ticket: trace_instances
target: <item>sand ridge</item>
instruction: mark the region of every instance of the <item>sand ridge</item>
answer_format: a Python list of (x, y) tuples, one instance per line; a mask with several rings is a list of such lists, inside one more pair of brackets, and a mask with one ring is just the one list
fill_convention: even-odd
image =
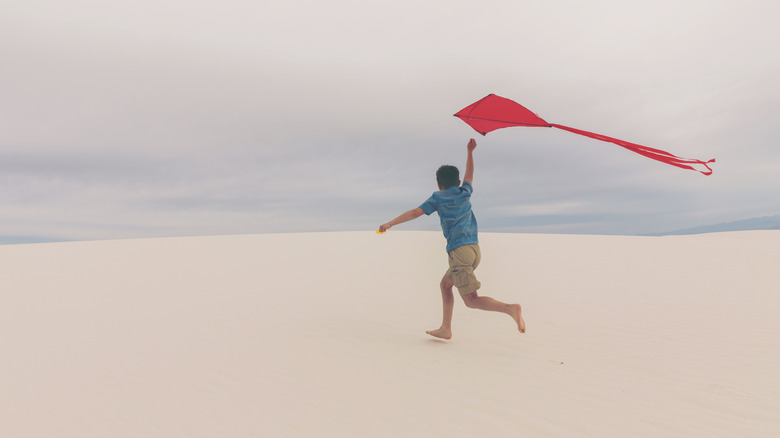
[(529, 332), (520, 335), (510, 318), (455, 305), (452, 341), (441, 341), (424, 334), (441, 320), (438, 282), (447, 266), (441, 233), (392, 231), (382, 235), (366, 232), (223, 236), (0, 246), (3, 281), (0, 311), (2, 373), (0, 377), (0, 436), (117, 437), (398, 436), (427, 437), (522, 436), (569, 437), (639, 436), (780, 437), (780, 344), (778, 340), (780, 232), (762, 231), (667, 237), (545, 235), (481, 233), (483, 261), (477, 272), (486, 294), (503, 301), (521, 303)]

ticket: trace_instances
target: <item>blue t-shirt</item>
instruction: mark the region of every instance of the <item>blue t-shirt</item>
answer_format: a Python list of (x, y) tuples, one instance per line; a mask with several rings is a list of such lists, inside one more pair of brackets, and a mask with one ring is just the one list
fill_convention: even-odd
[(464, 182), (460, 187), (453, 186), (445, 190), (435, 192), (419, 207), (428, 215), (436, 211), (439, 215), (443, 232), (447, 242), (446, 252), (448, 252), (463, 245), (474, 244), (478, 243), (478, 237), (477, 222), (472, 210), (470, 199), (473, 189), (472, 185), (468, 182)]

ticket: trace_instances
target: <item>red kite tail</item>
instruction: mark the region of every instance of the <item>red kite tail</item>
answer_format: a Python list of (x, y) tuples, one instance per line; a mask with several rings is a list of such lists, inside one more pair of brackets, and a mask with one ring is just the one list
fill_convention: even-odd
[[(715, 162), (715, 158), (705, 162), (706, 161), (678, 157), (668, 152), (632, 143), (606, 136), (565, 126), (556, 124), (550, 124), (550, 126), (577, 134), (604, 141), (616, 144), (646, 157), (674, 166), (685, 169), (697, 171), (705, 175), (710, 175), (714, 172), (707, 164)], [(700, 165), (707, 169), (707, 171), (694, 168), (692, 165)]]

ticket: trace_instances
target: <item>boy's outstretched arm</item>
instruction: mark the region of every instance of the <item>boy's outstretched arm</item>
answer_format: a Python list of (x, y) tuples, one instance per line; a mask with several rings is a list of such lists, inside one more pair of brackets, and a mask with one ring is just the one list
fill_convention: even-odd
[(420, 207), (413, 209), (406, 212), (389, 222), (379, 226), (379, 231), (383, 232), (389, 229), (394, 226), (417, 218), (426, 213)]
[(477, 145), (475, 139), (471, 138), (468, 143), (467, 148), (468, 153), (467, 158), (466, 168), (464, 176), (464, 182), (468, 182), (469, 184), (473, 184), (474, 165), (473, 156), (473, 152)]

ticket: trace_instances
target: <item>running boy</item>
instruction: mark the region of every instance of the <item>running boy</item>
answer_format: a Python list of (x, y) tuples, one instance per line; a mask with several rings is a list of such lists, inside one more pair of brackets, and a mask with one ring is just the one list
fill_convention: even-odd
[(452, 339), (451, 325), (454, 303), (452, 288), (456, 286), (467, 307), (490, 311), (502, 312), (512, 317), (516, 323), (520, 332), (525, 333), (525, 323), (521, 315), (521, 306), (517, 304), (506, 304), (489, 297), (481, 297), (476, 292), (481, 286), (474, 273), (480, 262), (481, 256), (478, 240), (477, 223), (471, 207), (470, 198), (473, 191), (472, 185), (474, 168), (473, 153), (476, 147), (476, 142), (473, 138), (468, 141), (466, 171), (461, 185), (458, 168), (451, 166), (441, 166), (436, 173), (439, 190), (419, 207), (406, 212), (391, 221), (380, 226), (379, 230), (383, 232), (394, 226), (417, 218), (424, 214), (429, 215), (436, 211), (439, 215), (443, 232), (447, 242), (446, 250), (449, 257), (449, 268), (442, 279), (440, 285), (443, 303), (443, 320), (440, 328), (425, 333), (443, 339)]

